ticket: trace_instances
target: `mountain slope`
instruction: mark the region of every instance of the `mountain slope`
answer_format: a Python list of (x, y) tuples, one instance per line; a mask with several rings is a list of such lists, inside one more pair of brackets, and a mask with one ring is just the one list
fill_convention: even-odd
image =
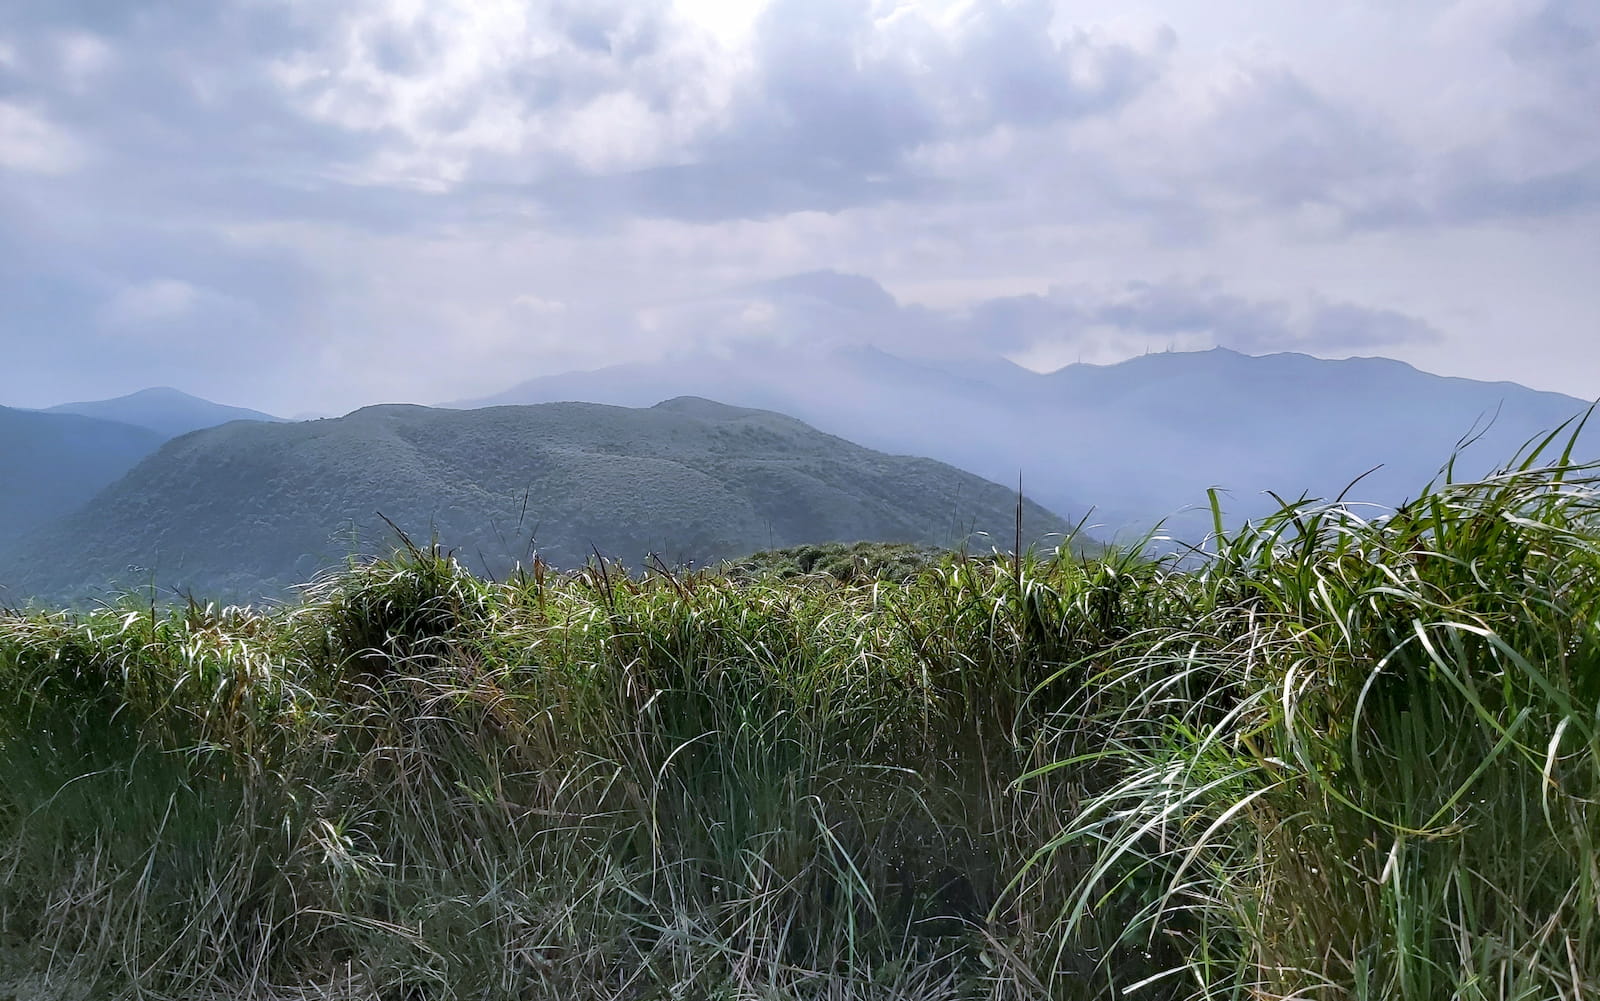
[[(1457, 473), (1476, 476), (1505, 461), (1521, 444), (1585, 410), (1585, 401), (1520, 386), (1435, 376), (1386, 358), (1326, 360), (1300, 354), (1250, 356), (1223, 349), (1153, 354), (1108, 366), (1072, 365), (1050, 374), (1033, 373), (996, 358), (954, 363), (919, 362), (856, 347), (818, 355), (767, 350), (731, 357), (632, 365), (532, 379), (484, 402), (502, 403), (573, 399), (640, 404), (680, 392), (715, 392), (732, 403), (773, 407), (871, 447), (927, 455), (988, 478), (1010, 483), (1020, 472), (1029, 494), (1059, 511), (1094, 504), (1092, 523), (1107, 532), (1137, 531), (1205, 501), (1208, 487), (1223, 488), (1232, 521), (1257, 516), (1277, 506), (1267, 493), (1332, 497), (1367, 470), (1382, 466), (1358, 485), (1351, 498), (1386, 504), (1402, 503), (1436, 473), (1465, 435), (1490, 426), (1463, 454)], [(1168, 523), (1188, 536), (1210, 524), (1208, 516)], [(1579, 455), (1600, 456), (1600, 432), (1591, 431)]]
[(0, 490), (0, 549), (51, 519), (78, 508), (103, 488), (118, 478), (160, 445), (163, 437), (147, 429), (78, 415), (41, 413), (0, 407), (0, 472), (4, 478), (4, 488)]
[[(1049, 486), (1040, 476), (1043, 466), (1026, 458), (1042, 424), (1029, 416), (1037, 407), (1024, 395), (988, 379), (989, 371), (953, 371), (901, 358), (870, 348), (848, 348), (822, 352), (751, 347), (734, 356), (695, 356), (534, 378), (492, 397), (449, 405), (464, 408), (577, 401), (640, 407), (677, 395), (708, 397), (730, 404), (787, 413), (821, 430), (882, 451), (928, 456), (997, 482), (1014, 484), (1020, 471), (1025, 475), (1025, 491), (1054, 511), (1080, 511), (1091, 496)], [(1003, 366), (1035, 386), (1040, 376), (1004, 362)]]
[[(397, 405), (368, 408), (339, 419), (290, 424), (235, 423), (177, 438), (84, 508), (0, 558), (0, 580), (15, 595), (57, 597), (87, 594), (114, 578), (136, 584), (149, 580), (225, 599), (252, 599), (307, 580), (354, 549), (373, 553), (393, 541), (378, 511), (422, 542), (434, 531), (474, 569), (500, 575), (533, 548), (556, 566), (580, 565), (594, 549), (637, 565), (648, 552), (674, 562), (710, 560), (777, 546), (863, 539), (954, 545), (972, 531), (989, 532), (1008, 546), (1014, 529), (1015, 492), (931, 460), (878, 454), (777, 414), (734, 408), (699, 399), (674, 399), (644, 411), (580, 403), (454, 411)], [(1060, 519), (1030, 503), (1024, 516), (1030, 540), (1066, 529)]]
[[(1278, 506), (1267, 490), (1286, 496), (1336, 497), (1362, 475), (1350, 499), (1393, 506), (1413, 496), (1459, 448), (1457, 476), (1478, 477), (1510, 459), (1521, 446), (1585, 411), (1584, 401), (1504, 382), (1490, 383), (1431, 375), (1384, 357), (1329, 360), (1289, 353), (1253, 357), (1222, 349), (1202, 352), (1153, 354), (1108, 367), (1070, 366), (1044, 377), (1044, 398), (1057, 413), (1098, 416), (1124, 447), (1074, 441), (1065, 453), (1078, 467), (1097, 469), (1107, 482), (1098, 494), (1110, 508), (1159, 515), (1204, 502), (1207, 487), (1227, 489), (1226, 507), (1238, 517), (1257, 516)], [(1591, 432), (1578, 453), (1591, 458), (1600, 453), (1600, 439)]]
[(143, 390), (113, 399), (63, 404), (49, 408), (46, 412), (75, 414), (116, 421), (150, 429), (167, 438), (237, 420), (278, 422), (282, 419), (258, 411), (219, 404), (166, 387)]

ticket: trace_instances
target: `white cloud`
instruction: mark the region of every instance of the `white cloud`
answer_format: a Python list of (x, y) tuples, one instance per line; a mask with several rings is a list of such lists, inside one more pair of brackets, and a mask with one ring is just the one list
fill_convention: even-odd
[(201, 299), (201, 290), (190, 283), (176, 279), (162, 278), (125, 286), (114, 293), (105, 304), (101, 314), (108, 325), (116, 329), (141, 329), (185, 319), (196, 309)]
[(512, 301), (512, 305), (534, 316), (549, 316), (558, 315), (565, 312), (567, 308), (566, 304), (558, 300), (550, 299), (528, 294), (519, 294)]
[(55, 175), (68, 173), (80, 167), (87, 160), (87, 151), (84, 144), (62, 127), (50, 121), (34, 110), (13, 102), (0, 101), (0, 168), (24, 172)]
[(272, 75), (297, 107), (318, 121), (374, 137), (371, 158), (355, 165), (371, 183), (401, 183), (444, 190), (472, 176), (521, 181), (569, 165), (588, 172), (635, 169), (676, 160), (683, 144), (719, 114), (728, 97), (728, 74), (711, 57), (719, 47), (712, 34), (651, 5), (568, 3), (533, 5), (517, 0), (450, 0), (430, 5), (372, 0), (340, 9), (321, 32), (319, 45), (277, 58)]
[(114, 61), (114, 54), (110, 46), (98, 36), (84, 32), (69, 32), (60, 39), (57, 46), (60, 69), (69, 89), (78, 93), (83, 93), (91, 89), (111, 66)]

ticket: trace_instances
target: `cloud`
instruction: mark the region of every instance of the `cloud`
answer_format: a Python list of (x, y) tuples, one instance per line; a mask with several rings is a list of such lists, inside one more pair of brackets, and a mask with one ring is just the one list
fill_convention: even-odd
[(1083, 354), (1092, 360), (1117, 360), (1152, 349), (1227, 347), (1247, 353), (1299, 351), (1335, 356), (1436, 343), (1443, 334), (1428, 322), (1398, 310), (1312, 296), (1300, 300), (1252, 298), (1230, 292), (1214, 281), (1134, 282), (1111, 288), (1054, 287), (1046, 294), (994, 297), (958, 308), (936, 309), (899, 302), (878, 283), (864, 276), (822, 271), (789, 276), (647, 310), (639, 322), (682, 354), (709, 353), (723, 355), (747, 347), (773, 347), (822, 354), (844, 347), (874, 347), (910, 358), (973, 359), (1005, 353), (1050, 368)]
[(175, 381), (286, 413), (393, 399), (435, 400), (492, 392), (518, 377), (703, 348), (731, 350), (762, 342), (875, 344), (900, 353), (1001, 352), (1034, 360), (1111, 359), (1166, 345), (1325, 352), (1386, 351), (1433, 369), (1532, 381), (1591, 396), (1581, 372), (1600, 370), (1592, 333), (1599, 177), (1600, 8), (1587, 0), (1430, 0), (1305, 11), (1270, 0), (1234, 4), (775, 0), (744, 9), (731, 29), (665, 0), (350, 0), (17, 1), (0, 7), (0, 347), (37, 403)]
[(47, 174), (65, 174), (77, 168), (86, 160), (86, 151), (82, 143), (62, 128), (31, 109), (15, 103), (0, 101), (0, 169)]
[(563, 314), (566, 310), (566, 304), (558, 300), (544, 298), (534, 295), (522, 294), (515, 297), (512, 301), (513, 307), (522, 310), (535, 317), (544, 317)]
[(752, 77), (740, 83), (724, 117), (687, 147), (685, 161), (601, 182), (602, 200), (622, 199), (631, 211), (704, 221), (811, 210), (832, 211), (885, 201), (938, 198), (952, 187), (946, 179), (927, 173), (918, 153), (931, 145), (978, 140), (1000, 129), (1029, 129), (1112, 112), (1134, 98), (1161, 73), (1173, 38), (1161, 30), (1135, 40), (1059, 25), (1055, 4), (1035, 0), (969, 5), (944, 18), (905, 4), (884, 15), (866, 0), (777, 0), (766, 8), (756, 26)]
[(201, 291), (192, 284), (177, 279), (157, 279), (128, 286), (118, 291), (105, 305), (103, 315), (107, 324), (115, 329), (143, 328), (182, 320), (194, 311), (201, 298)]
[(1595, 130), (1595, 109), (1600, 107), (1600, 7), (1585, 0), (1538, 0), (1510, 4), (1499, 13), (1498, 42), (1517, 67), (1519, 84), (1501, 122), (1498, 137), (1459, 159), (1460, 167), (1441, 200), (1444, 213), (1455, 218), (1488, 218), (1547, 217), (1567, 210), (1600, 207), (1600, 131)]
[(519, 0), (450, 0), (421, 7), (368, 0), (343, 7), (320, 20), (312, 43), (274, 57), (270, 70), (286, 104), (309, 119), (366, 138), (367, 154), (347, 164), (345, 177), (354, 183), (403, 186), (445, 192), (464, 184), (528, 184), (569, 171), (580, 175), (641, 169), (675, 160), (685, 140), (718, 112), (725, 88), (717, 83), (711, 40), (678, 18), (669, 6), (614, 3), (526, 3)]

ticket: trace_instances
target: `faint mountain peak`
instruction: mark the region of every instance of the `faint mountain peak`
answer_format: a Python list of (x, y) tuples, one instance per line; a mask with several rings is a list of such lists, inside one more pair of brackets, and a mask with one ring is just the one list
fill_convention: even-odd
[(758, 283), (747, 287), (748, 291), (766, 295), (810, 297), (836, 307), (867, 313), (891, 312), (898, 307), (897, 300), (877, 280), (864, 276), (825, 269), (791, 275)]
[(239, 420), (278, 423), (283, 419), (259, 411), (219, 404), (170, 387), (148, 388), (110, 399), (66, 403), (45, 409), (47, 413), (74, 414), (119, 422), (144, 428), (170, 438), (193, 431)]

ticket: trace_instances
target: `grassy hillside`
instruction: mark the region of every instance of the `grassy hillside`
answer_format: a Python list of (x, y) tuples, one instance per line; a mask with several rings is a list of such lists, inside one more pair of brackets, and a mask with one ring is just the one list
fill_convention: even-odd
[(158, 447), (163, 438), (147, 429), (76, 415), (43, 413), (0, 407), (0, 470), (5, 478), (0, 493), (0, 550), (50, 520), (80, 506)]
[(741, 559), (724, 562), (713, 569), (734, 579), (754, 579), (769, 577), (787, 580), (813, 575), (821, 575), (840, 581), (863, 581), (877, 579), (908, 580), (949, 555), (947, 551), (927, 546), (858, 542), (853, 544), (831, 543), (759, 551)]
[(149, 429), (167, 438), (237, 420), (276, 422), (282, 419), (255, 410), (218, 404), (168, 387), (158, 387), (143, 390), (117, 398), (64, 404), (49, 408), (47, 412), (76, 414), (121, 422)]
[[(1005, 549), (1014, 543), (1015, 492), (936, 462), (874, 453), (779, 415), (682, 398), (643, 411), (575, 403), (462, 412), (399, 405), (369, 408), (340, 419), (290, 424), (235, 423), (174, 440), (87, 507), (0, 559), (0, 580), (16, 595), (82, 595), (117, 579), (134, 587), (150, 582), (238, 600), (270, 595), (340, 564), (350, 552), (385, 552), (397, 541), (380, 514), (420, 541), (436, 533), (473, 570), (500, 577), (536, 552), (554, 566), (581, 566), (595, 550), (638, 567), (651, 552), (673, 565), (731, 557), (774, 546), (856, 540), (956, 545), (973, 532), (990, 532)], [(1067, 527), (1055, 516), (1030, 503), (1024, 508), (1028, 542)]]
[(1590, 997), (1600, 972), (1600, 488), (1592, 471), (1533, 468), (1436, 489), (1384, 520), (1301, 506), (1218, 540), (1199, 567), (1124, 557), (943, 560), (909, 577), (757, 574), (624, 577), (598, 570), (490, 584), (426, 549), (328, 581), (302, 605), (266, 613), (205, 607), (0, 616), (0, 964), (14, 996), (447, 999), (884, 998), (912, 999), (1089, 998), (1563, 999)]

